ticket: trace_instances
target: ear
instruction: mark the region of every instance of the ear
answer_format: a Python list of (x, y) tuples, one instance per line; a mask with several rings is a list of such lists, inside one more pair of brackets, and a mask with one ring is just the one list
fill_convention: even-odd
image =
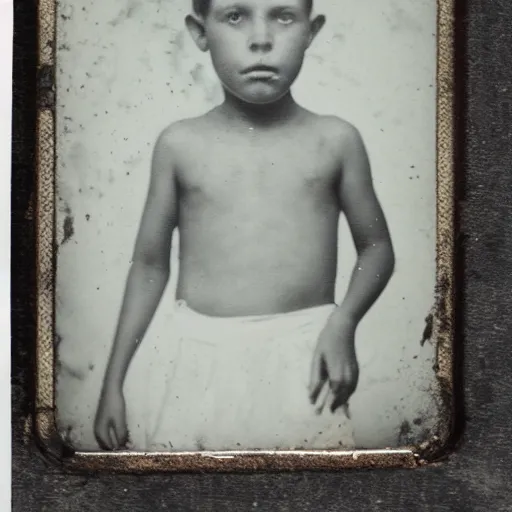
[(208, 42), (206, 37), (206, 33), (203, 19), (191, 14), (186, 17), (185, 22), (187, 28), (191, 36), (196, 44), (200, 50), (204, 52), (208, 51)]
[(314, 39), (323, 27), (324, 26), (326, 21), (326, 17), (323, 15), (318, 15), (311, 21), (310, 26), (310, 35), (308, 44), (308, 48), (310, 46)]

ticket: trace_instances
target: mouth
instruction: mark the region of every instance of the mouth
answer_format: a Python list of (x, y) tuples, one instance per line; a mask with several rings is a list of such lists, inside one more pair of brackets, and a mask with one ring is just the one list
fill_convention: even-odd
[(265, 65), (254, 65), (243, 70), (242, 74), (257, 79), (269, 79), (275, 77), (278, 73), (278, 69), (274, 67)]

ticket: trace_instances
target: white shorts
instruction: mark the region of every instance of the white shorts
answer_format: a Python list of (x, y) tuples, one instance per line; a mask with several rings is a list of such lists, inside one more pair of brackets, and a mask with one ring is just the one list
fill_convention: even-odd
[[(350, 449), (354, 447), (353, 432), (349, 421), (341, 410), (331, 413), (328, 403), (320, 413), (309, 401), (308, 388), (312, 357), (318, 337), (334, 307), (330, 305), (276, 315), (227, 318), (209, 317), (193, 311), (182, 301), (177, 301), (173, 322), (173, 333), (169, 342), (175, 344), (171, 360), (159, 359), (148, 374), (147, 390), (146, 413), (138, 415), (138, 425), (128, 425), (132, 434), (133, 449), (149, 451), (192, 451)], [(127, 395), (127, 408), (134, 407)]]

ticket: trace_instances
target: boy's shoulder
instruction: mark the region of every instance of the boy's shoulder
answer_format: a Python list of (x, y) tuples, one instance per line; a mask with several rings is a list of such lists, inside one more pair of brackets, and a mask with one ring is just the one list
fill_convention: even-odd
[(208, 124), (205, 115), (198, 117), (184, 119), (173, 122), (166, 126), (160, 133), (157, 140), (157, 143), (164, 145), (170, 149), (186, 148), (192, 144), (194, 139), (203, 137), (205, 132), (208, 128)]
[(331, 140), (338, 145), (345, 143), (350, 143), (356, 140), (360, 140), (361, 136), (359, 130), (347, 120), (335, 115), (330, 115), (312, 114), (312, 121), (316, 124), (318, 132), (323, 136)]

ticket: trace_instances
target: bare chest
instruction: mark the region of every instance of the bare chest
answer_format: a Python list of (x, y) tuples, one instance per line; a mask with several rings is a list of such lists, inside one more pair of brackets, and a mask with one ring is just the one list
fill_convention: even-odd
[(190, 199), (198, 197), (202, 200), (232, 204), (237, 201), (252, 202), (294, 201), (310, 197), (317, 197), (334, 189), (339, 173), (334, 159), (326, 149), (313, 141), (304, 142), (289, 140), (285, 141), (275, 140), (237, 142), (236, 140), (213, 140), (195, 154), (187, 156), (180, 170), (179, 179), (182, 194)]

